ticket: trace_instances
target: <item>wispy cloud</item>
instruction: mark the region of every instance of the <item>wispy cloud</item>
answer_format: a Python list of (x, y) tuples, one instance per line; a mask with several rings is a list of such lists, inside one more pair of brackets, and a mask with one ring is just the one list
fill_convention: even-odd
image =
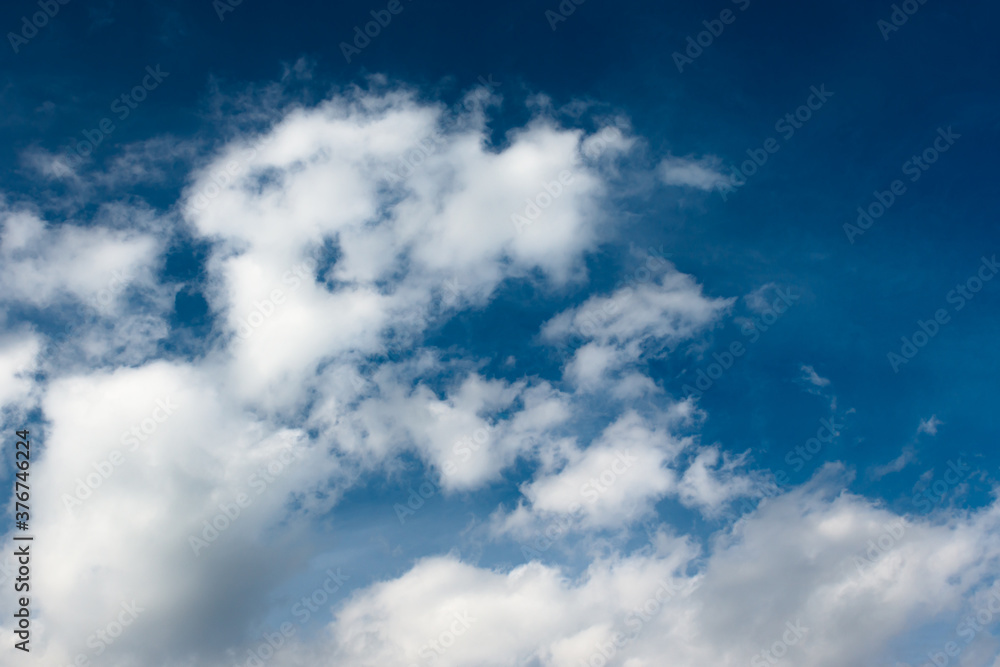
[(917, 430), (918, 434), (924, 433), (933, 436), (937, 435), (939, 426), (944, 423), (935, 416), (937, 415), (933, 415), (928, 419), (923, 419), (921, 420)]
[(659, 177), (666, 185), (691, 188), (709, 191), (728, 185), (730, 177), (720, 171), (721, 160), (712, 156), (699, 158), (669, 156), (661, 161), (658, 168)]
[(799, 367), (802, 374), (801, 379), (810, 384), (816, 387), (828, 387), (832, 382), (827, 378), (820, 376), (812, 366), (803, 364)]
[(870, 470), (870, 477), (874, 480), (879, 480), (889, 474), (901, 471), (916, 459), (916, 452), (915, 448), (911, 446), (907, 446), (899, 456), (888, 463), (875, 467)]

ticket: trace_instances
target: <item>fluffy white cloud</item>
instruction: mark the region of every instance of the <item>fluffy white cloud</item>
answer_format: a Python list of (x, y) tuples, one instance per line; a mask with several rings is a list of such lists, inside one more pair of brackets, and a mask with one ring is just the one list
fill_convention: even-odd
[(0, 338), (0, 408), (13, 404), (29, 401), (34, 390), (34, 382), (30, 375), (37, 365), (37, 357), (40, 350), (39, 337), (30, 332), (23, 332), (18, 335), (10, 335)]
[(704, 296), (702, 287), (690, 276), (679, 272), (668, 261), (659, 259), (665, 270), (658, 278), (622, 287), (607, 296), (594, 296), (578, 306), (561, 313), (545, 324), (542, 331), (543, 338), (553, 343), (564, 344), (568, 341), (584, 341), (583, 345), (576, 349), (565, 370), (567, 378), (580, 388), (591, 389), (603, 386), (608, 375), (648, 355), (655, 355), (665, 348), (670, 349), (716, 323), (732, 304), (734, 300)]
[[(475, 488), (493, 480), (519, 456), (531, 453), (550, 442), (550, 432), (568, 419), (571, 411), (568, 398), (544, 383), (529, 386), (523, 382), (513, 384), (469, 374), (440, 399), (428, 386), (414, 383), (413, 368), (402, 369), (390, 365), (381, 367), (372, 377), (370, 389), (359, 401), (319, 416), (328, 421), (331, 435), (343, 450), (351, 454), (381, 461), (408, 448), (416, 449), (436, 474), (443, 489), (452, 490)], [(342, 415), (333, 422), (333, 415)]]
[(722, 452), (715, 445), (700, 450), (685, 472), (678, 486), (680, 499), (686, 505), (697, 508), (710, 516), (718, 515), (730, 501), (743, 497), (759, 497), (768, 495), (774, 488), (762, 475), (746, 471), (746, 454), (735, 456)]
[(0, 280), (0, 289), (4, 300), (25, 302), (40, 307), (52, 306), (61, 299), (71, 297), (84, 302), (97, 310), (104, 310), (119, 297), (129, 283), (149, 284), (151, 280), (150, 272), (159, 253), (159, 244), (153, 237), (140, 232), (116, 230), (99, 227), (81, 227), (70, 225), (48, 226), (33, 213), (23, 210), (5, 210), (0, 213), (0, 253), (5, 269)]
[(539, 469), (534, 479), (521, 487), (525, 501), (508, 514), (498, 510), (492, 518), (492, 530), (495, 535), (509, 534), (523, 541), (537, 536), (554, 525), (559, 525), (561, 533), (586, 529), (607, 529), (626, 530), (637, 521), (649, 517), (656, 501), (670, 497), (710, 517), (717, 517), (733, 500), (771, 495), (775, 490), (766, 475), (748, 469), (746, 457), (722, 453), (717, 446), (699, 447), (690, 432), (701, 415), (690, 400), (673, 404), (653, 422), (632, 411), (625, 412), (586, 447), (564, 442), (553, 451), (554, 459)]
[[(833, 667), (846, 664), (885, 664), (899, 658), (917, 660), (972, 632), (961, 614), (987, 607), (987, 590), (1000, 550), (995, 532), (1000, 512), (995, 505), (968, 517), (940, 521), (902, 517), (842, 491), (843, 471), (828, 466), (809, 485), (770, 501), (715, 540), (707, 554), (688, 541), (661, 533), (653, 537), (649, 548), (633, 553), (598, 556), (580, 576), (569, 577), (557, 568), (533, 563), (503, 571), (478, 568), (449, 556), (423, 560), (403, 575), (361, 591), (337, 613), (322, 644), (296, 644), (275, 658), (275, 665), (297, 665), (320, 659), (359, 665), (413, 665), (431, 661), (444, 667), (471, 665), (485, 667), (516, 664), (561, 667), (603, 663), (628, 667), (659, 666), (665, 654), (678, 666), (794, 664), (809, 667)], [(983, 633), (966, 653), (998, 645), (994, 638)], [(900, 640), (911, 642), (901, 655), (897, 650)], [(920, 633), (937, 621), (947, 625)]]
[[(284, 562), (300, 562), (292, 546), (309, 544), (292, 530), (271, 534), (274, 523), (288, 520), (286, 503), (294, 497), (305, 512), (310, 510), (310, 489), (343, 478), (338, 458), (310, 445), (303, 432), (251, 419), (216, 381), (220, 376), (209, 370), (159, 362), (138, 367), (63, 378), (48, 385), (42, 408), (52, 421), (44, 433), (34, 434), (36, 456), (31, 469), (34, 544), (32, 598), (44, 601), (44, 625), (37, 640), (46, 664), (69, 664), (79, 652), (96, 659), (96, 641), (87, 638), (114, 621), (121, 604), (134, 602), (144, 610), (138, 624), (116, 642), (116, 661), (143, 654), (145, 661), (160, 662), (176, 651), (171, 637), (182, 628), (207, 655), (219, 641), (233, 641), (250, 615), (265, 604), (266, 589), (283, 578)], [(226, 576), (235, 568), (252, 577), (253, 584)], [(240, 603), (232, 606), (225, 598), (231, 594)]]
[[(807, 486), (765, 501), (752, 515), (710, 536), (678, 536), (654, 515), (656, 503), (668, 498), (713, 519), (736, 498), (761, 495), (768, 483), (744, 458), (697, 442), (699, 412), (692, 401), (670, 402), (640, 363), (693, 340), (720, 320), (734, 300), (707, 296), (696, 280), (662, 261), (660, 274), (585, 300), (545, 323), (542, 339), (576, 346), (559, 379), (493, 377), (459, 345), (447, 351), (427, 348), (428, 333), (467, 311), (484, 307), (506, 281), (530, 281), (541, 291), (585, 283), (584, 259), (614, 227), (604, 199), (615, 161), (636, 143), (621, 130), (586, 133), (563, 127), (544, 113), (492, 146), (481, 95), (458, 114), (406, 91), (352, 91), (278, 117), (260, 138), (236, 138), (194, 176), (178, 208), (195, 240), (211, 244), (205, 279), (215, 330), (197, 357), (154, 360), (175, 286), (156, 283), (164, 243), (146, 210), (105, 207), (97, 225), (47, 224), (30, 212), (4, 210), (0, 241), (6, 301), (46, 308), (98, 298), (97, 319), (71, 331), (74, 364), (64, 364), (43, 333), (23, 331), (0, 337), (0, 399), (9, 404), (28, 394), (42, 409), (44, 446), (32, 463), (35, 599), (45, 601), (35, 625), (41, 664), (69, 664), (82, 652), (104, 664), (229, 665), (246, 651), (250, 631), (270, 622), (298, 575), (340, 553), (366, 554), (359, 544), (331, 544), (341, 498), (364, 484), (392, 481), (407, 454), (420, 460), (453, 505), (508, 484), (516, 509), (477, 517), (495, 545), (535, 534), (550, 517), (569, 517), (586, 565), (582, 573), (540, 563), (489, 569), (433, 543), (434, 556), (392, 569), (400, 576), (360, 580), (346, 604), (312, 610), (328, 627), (296, 637), (271, 665), (512, 665), (575, 667), (613, 649), (607, 664), (635, 667), (658, 665), (746, 665), (800, 622), (810, 629), (787, 650), (790, 661), (809, 667), (855, 663), (884, 652), (911, 628), (952, 619), (997, 571), (996, 506), (971, 515), (905, 519), (845, 492), (842, 472), (832, 468)], [(138, 620), (98, 659), (91, 637), (114, 622), (124, 604), (142, 608)], [(661, 165), (665, 182), (710, 190), (710, 164)], [(153, 175), (162, 142), (120, 164), (138, 164), (136, 177)], [(118, 271), (145, 300), (139, 306), (117, 292), (103, 304)], [(46, 382), (36, 387), (27, 375), (41, 355)], [(521, 464), (530, 479), (504, 479)], [(615, 532), (620, 549), (598, 541)], [(0, 655), (13, 662), (9, 642)]]
[[(649, 513), (654, 502), (676, 487), (676, 473), (667, 467), (681, 451), (691, 444), (689, 440), (675, 437), (664, 427), (656, 428), (646, 423), (637, 413), (631, 412), (622, 416), (585, 449), (569, 448), (564, 452), (565, 464), (558, 472), (542, 475), (522, 488), (523, 494), (530, 503), (530, 513), (541, 516), (560, 514), (568, 515), (587, 527), (608, 527), (625, 525)], [(528, 509), (523, 505), (503, 521), (502, 529), (521, 533), (530, 519)]]
[[(122, 322), (108, 332), (89, 324), (76, 330), (71, 343), (80, 365), (53, 368), (43, 397), (45, 457), (34, 465), (36, 538), (52, 547), (34, 561), (46, 575), (36, 594), (47, 601), (39, 649), (52, 664), (69, 663), (79, 651), (95, 657), (92, 636), (126, 602), (144, 609), (142, 621), (114, 644), (114, 660), (167, 663), (176, 652), (167, 637), (181, 633), (205, 657), (240, 641), (247, 623), (266, 608), (267, 591), (317, 550), (301, 530), (332, 507), (363, 470), (375, 470), (405, 449), (416, 450), (449, 488), (470, 490), (492, 480), (521, 454), (539, 455), (572, 410), (568, 399), (543, 381), (509, 383), (470, 373), (442, 398), (420, 382), (440, 376), (441, 366), (425, 353), (403, 379), (392, 364), (376, 370), (373, 395), (339, 385), (334, 372), (356, 373), (367, 358), (385, 351), (391, 334), (396, 345), (418, 340), (430, 322), (471, 304), (482, 303), (502, 280), (541, 271), (554, 285), (578, 274), (583, 255), (598, 239), (600, 177), (580, 149), (585, 137), (542, 118), (511, 134), (503, 150), (490, 150), (474, 109), (455, 127), (439, 106), (418, 104), (410, 94), (355, 94), (287, 115), (258, 143), (233, 143), (192, 182), (183, 210), (196, 234), (214, 243), (208, 266), (208, 298), (224, 334), (200, 359), (167, 363), (114, 352), (138, 340), (154, 344), (166, 334), (156, 311), (130, 310), (117, 292), (105, 314)], [(113, 291), (116, 271), (151, 290), (161, 245), (140, 226), (48, 226), (31, 213), (6, 212), (0, 253), (21, 271), (11, 272), (6, 297), (48, 307)], [(39, 349), (21, 340), (9, 350), (12, 363), (27, 359)], [(449, 307), (442, 299), (449, 279), (458, 287)], [(311, 437), (288, 424), (309, 424), (319, 431)], [(415, 165), (415, 150), (423, 150), (423, 165)], [(516, 226), (523, 213), (532, 224)]]
[[(459, 306), (483, 303), (502, 280), (540, 271), (556, 284), (580, 274), (582, 253), (595, 245), (603, 215), (594, 202), (604, 192), (597, 168), (583, 153), (585, 137), (543, 118), (510, 133), (503, 149), (491, 150), (482, 118), (475, 107), (455, 121), (441, 106), (421, 104), (409, 93), (372, 94), (357, 92), (281, 118), (265, 138), (230, 144), (190, 185), (184, 212), (199, 233), (219, 241), (210, 264), (212, 309), (225, 315), (227, 331), (242, 335), (233, 345), (235, 381), (246, 393), (273, 407), (287, 406), (295, 397), (289, 386), (306, 386), (312, 368), (323, 359), (349, 353), (374, 354), (384, 349), (386, 330), (402, 341), (418, 337), (431, 322)], [(335, 247), (335, 261), (327, 269), (311, 261), (321, 247)]]

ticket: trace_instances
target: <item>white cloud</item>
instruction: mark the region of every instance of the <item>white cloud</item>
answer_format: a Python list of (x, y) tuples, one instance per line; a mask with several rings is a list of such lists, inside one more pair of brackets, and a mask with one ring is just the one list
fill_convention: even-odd
[(803, 364), (800, 367), (802, 381), (806, 382), (816, 387), (825, 387), (830, 385), (830, 380), (819, 375), (812, 366)]
[(716, 157), (705, 157), (698, 159), (670, 156), (662, 160), (658, 169), (661, 180), (667, 185), (693, 188), (703, 190), (711, 190), (721, 188), (729, 184), (731, 179), (720, 171), (721, 162)]
[[(585, 280), (584, 259), (610, 232), (615, 220), (604, 209), (609, 165), (635, 142), (619, 129), (598, 154), (596, 139), (541, 115), (493, 147), (481, 104), (457, 115), (410, 92), (349, 92), (279, 117), (264, 139), (237, 138), (193, 178), (179, 207), (197, 242), (211, 243), (207, 292), (216, 333), (192, 359), (153, 360), (174, 286), (155, 281), (165, 242), (152, 230), (149, 210), (106, 206), (94, 225), (46, 222), (32, 212), (4, 210), (0, 251), (5, 267), (4, 300), (47, 308), (111, 293), (116, 270), (153, 305), (136, 306), (117, 292), (93, 322), (71, 331), (76, 364), (62, 365), (51, 351), (42, 387), (27, 378), (50, 339), (27, 330), (0, 338), (1, 398), (9, 404), (27, 395), (41, 407), (45, 451), (32, 465), (37, 552), (38, 652), (42, 664), (70, 664), (92, 634), (132, 599), (144, 608), (142, 620), (123, 634), (101, 664), (231, 664), (227, 648), (245, 656), (248, 631), (273, 618), (276, 591), (320, 560), (356, 547), (330, 544), (327, 527), (344, 494), (362, 482), (392, 480), (403, 455), (416, 455), (456, 504), (453, 492), (483, 492), (522, 461), (532, 467), (516, 510), (493, 515), (494, 540), (533, 534), (548, 517), (572, 515), (587, 568), (580, 577), (537, 561), (518, 568), (487, 568), (453, 554), (422, 559), (399, 576), (362, 585), (344, 605), (315, 612), (332, 623), (322, 632), (301, 636), (269, 664), (408, 665), (432, 653), (438, 665), (577, 666), (620, 632), (642, 631), (614, 658), (626, 667), (658, 666), (666, 654), (676, 665), (745, 665), (792, 621), (803, 618), (811, 633), (790, 655), (803, 667), (850, 664), (879, 653), (918, 624), (952, 618), (997, 568), (997, 508), (966, 515), (904, 520), (905, 538), (858, 572), (853, 560), (899, 516), (840, 490), (847, 482), (834, 470), (810, 485), (762, 503), (757, 511), (705, 541), (673, 534), (653, 511), (667, 497), (714, 519), (735, 498), (760, 495), (767, 478), (718, 445), (700, 447), (695, 430), (701, 416), (692, 401), (670, 402), (638, 363), (691, 340), (718, 322), (734, 300), (707, 296), (695, 279), (668, 266), (657, 279), (617, 288), (551, 318), (541, 333), (551, 343), (578, 337), (580, 345), (564, 369), (566, 385), (529, 376), (514, 380), (493, 378), (465, 351), (428, 349), (427, 333), (460, 313), (483, 307), (506, 280), (530, 280), (542, 291)], [(666, 180), (706, 190), (711, 182), (708, 165), (665, 167)], [(629, 550), (599, 548), (593, 537), (604, 530), (633, 538)], [(596, 397), (637, 402), (631, 409), (607, 399), (604, 414), (589, 409)], [(334, 248), (332, 265), (320, 273), (319, 248)], [(532, 204), (541, 209), (525, 227), (516, 220)], [(144, 154), (137, 158), (138, 177), (153, 174)], [(384, 176), (402, 163), (410, 166), (397, 179)], [(0, 626), (9, 637), (11, 616), (6, 608)], [(243, 493), (252, 501), (228, 518)]]
[(658, 355), (663, 348), (670, 348), (713, 325), (731, 306), (733, 299), (707, 297), (691, 276), (678, 272), (668, 262), (667, 269), (658, 279), (620, 288), (608, 296), (594, 296), (579, 306), (563, 312), (547, 322), (542, 329), (542, 337), (551, 342), (582, 340), (587, 342), (576, 350), (566, 369), (566, 375), (577, 386), (588, 390), (601, 386), (606, 375), (640, 359), (646, 355)]
[[(469, 374), (440, 398), (424, 384), (414, 384), (414, 368), (401, 368), (386, 364), (372, 376), (372, 391), (354, 404), (348, 388), (342, 395), (347, 402), (334, 422), (330, 414), (320, 414), (320, 420), (331, 425), (330, 432), (344, 451), (378, 463), (408, 448), (414, 448), (435, 472), (442, 487), (449, 491), (474, 488), (493, 480), (519, 456), (528, 454), (549, 443), (551, 430), (563, 424), (572, 414), (568, 399), (544, 383), (529, 385), (523, 382), (513, 384)], [(434, 362), (429, 359), (421, 360), (420, 365)]]
[(877, 480), (882, 478), (889, 474), (901, 471), (916, 459), (916, 450), (911, 446), (906, 446), (898, 457), (885, 464), (876, 466), (870, 470), (870, 478)]
[(160, 251), (158, 240), (146, 234), (98, 227), (82, 227), (70, 225), (49, 226), (34, 214), (24, 210), (0, 212), (0, 253), (5, 269), (0, 279), (0, 290), (4, 300), (24, 302), (40, 307), (49, 307), (69, 296), (99, 309), (113, 303), (129, 283), (150, 284), (150, 272)]
[[(320, 656), (353, 665), (407, 665), (429, 660), (443, 667), (527, 664), (543, 667), (567, 667), (589, 663), (591, 656), (614, 654), (609, 664), (642, 667), (660, 665), (665, 654), (677, 666), (770, 664), (761, 652), (777, 645), (785, 660), (807, 667), (836, 667), (846, 664), (882, 664), (897, 659), (916, 660), (958, 638), (954, 631), (963, 613), (982, 605), (1000, 547), (994, 535), (999, 515), (996, 506), (946, 524), (898, 516), (859, 497), (838, 491), (843, 480), (835, 467), (824, 470), (810, 485), (772, 500), (714, 541), (710, 552), (702, 553), (688, 541), (660, 533), (644, 551), (596, 557), (580, 577), (568, 577), (558, 568), (532, 563), (509, 570), (481, 569), (450, 556), (423, 560), (398, 578), (372, 585), (337, 611), (324, 644), (296, 644), (275, 658), (275, 665), (307, 664)], [(935, 619), (945, 625), (944, 630), (920, 631)], [(981, 637), (996, 650), (993, 637)]]
[[(676, 474), (666, 466), (691, 442), (671, 436), (665, 429), (651, 428), (637, 413), (627, 413), (605, 429), (596, 441), (583, 450), (574, 448), (567, 451), (567, 463), (558, 473), (541, 476), (522, 487), (522, 493), (529, 502), (532, 511), (541, 515), (554, 514), (581, 515), (583, 525), (590, 527), (623, 526), (650, 512), (653, 502), (664, 496), (676, 486)], [(523, 520), (516, 515), (507, 521), (514, 526)]]
[[(384, 348), (383, 332), (391, 328), (398, 339), (418, 338), (433, 319), (451, 314), (451, 309), (484, 303), (502, 280), (539, 271), (555, 285), (582, 274), (582, 254), (597, 243), (603, 215), (594, 201), (604, 193), (601, 178), (581, 157), (583, 136), (543, 118), (510, 133), (502, 150), (489, 150), (480, 110), (474, 107), (456, 121), (440, 106), (420, 104), (410, 92), (371, 94), (358, 91), (312, 108), (293, 111), (276, 123), (265, 141), (235, 141), (190, 184), (184, 213), (200, 234), (220, 240), (212, 259), (210, 301), (214, 311), (225, 315), (227, 331), (236, 332), (250, 317), (261, 320), (253, 335), (233, 344), (237, 384), (249, 395), (277, 407), (295, 399), (288, 385), (306, 387), (311, 369), (322, 359), (347, 353), (376, 354)], [(290, 276), (326, 242), (336, 246), (338, 259), (326, 276)], [(527, 206), (538, 204), (539, 211), (525, 227), (517, 222)], [(315, 278), (324, 278), (338, 286), (332, 290)], [(272, 293), (283, 304), (271, 309)]]
[(917, 432), (918, 434), (925, 433), (932, 436), (937, 435), (938, 427), (944, 423), (935, 416), (937, 415), (933, 415), (928, 419), (922, 419), (918, 427)]
[(37, 365), (37, 357), (41, 348), (38, 336), (30, 332), (23, 332), (19, 334), (0, 337), (0, 409), (11, 404), (30, 403), (36, 385), (31, 375)]
[[(509, 513), (499, 511), (492, 516), (491, 529), (494, 535), (510, 534), (523, 541), (539, 534), (555, 522), (562, 526), (561, 532), (598, 529), (626, 530), (637, 521), (649, 517), (655, 503), (669, 496), (709, 517), (717, 517), (734, 500), (746, 497), (758, 498), (775, 491), (764, 474), (747, 470), (746, 456), (733, 457), (714, 446), (700, 448), (693, 436), (686, 434), (700, 416), (690, 400), (674, 404), (653, 423), (633, 411), (627, 411), (584, 448), (572, 442), (560, 443), (557, 456), (539, 470), (534, 479), (520, 487), (525, 500)], [(684, 461), (683, 454), (690, 454), (690, 461)]]
[(679, 484), (679, 493), (681, 501), (688, 506), (699, 509), (708, 516), (718, 516), (730, 501), (743, 497), (760, 497), (768, 494), (769, 486), (760, 474), (746, 472), (746, 454), (733, 457), (719, 450), (715, 445), (701, 449), (689, 466)]

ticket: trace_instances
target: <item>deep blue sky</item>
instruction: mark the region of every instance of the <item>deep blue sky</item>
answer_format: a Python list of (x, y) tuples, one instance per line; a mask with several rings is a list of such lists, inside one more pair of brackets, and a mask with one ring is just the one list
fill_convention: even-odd
[[(775, 122), (805, 103), (813, 86), (834, 93), (740, 190), (728, 195), (644, 186), (622, 200), (618, 242), (588, 260), (593, 281), (575, 291), (540, 294), (528, 285), (510, 285), (488, 307), (430, 334), (429, 345), (459, 346), (471, 356), (490, 360), (499, 349), (523, 349), (517, 368), (505, 367), (499, 357), (486, 366), (492, 375), (513, 379), (534, 374), (558, 383), (562, 360), (539, 352), (530, 339), (547, 319), (633, 272), (626, 246), (663, 247), (680, 271), (694, 275), (711, 297), (741, 296), (767, 284), (794, 285), (801, 298), (700, 400), (708, 415), (700, 437), (735, 452), (749, 450), (756, 464), (802, 483), (826, 460), (842, 460), (858, 472), (852, 489), (906, 512), (919, 476), (962, 456), (992, 480), (997, 467), (1000, 280), (991, 281), (957, 313), (946, 296), (1000, 250), (996, 201), (1000, 45), (994, 33), (1000, 13), (995, 3), (929, 0), (886, 40), (876, 23), (893, 12), (889, 2), (810, 3), (778, 1), (668, 3), (586, 1), (553, 31), (545, 14), (557, 1), (506, 3), (402, 1), (403, 9), (363, 51), (347, 63), (338, 45), (387, 4), (368, 0), (331, 3), (244, 1), (220, 20), (211, 1), (127, 2), (72, 0), (16, 54), (6, 40), (0, 51), (0, 161), (8, 202), (35, 202), (55, 216), (86, 218), (95, 203), (61, 205), (64, 186), (38, 178), (26, 158), (33, 150), (61, 151), (111, 115), (111, 101), (141, 82), (149, 65), (170, 74), (96, 149), (92, 169), (98, 171), (127, 144), (165, 135), (204, 142), (159, 185), (102, 192), (104, 202), (136, 195), (165, 211), (177, 200), (191, 166), (201, 164), (232, 131), (210, 106), (214, 90), (234, 96), (251, 84), (267, 84), (303, 58), (312, 65), (312, 78), (289, 85), (304, 105), (377, 73), (419, 90), (423, 96), (453, 102), (487, 76), (498, 82), (504, 105), (493, 113), (494, 140), (531, 117), (524, 102), (537, 92), (550, 96), (556, 106), (583, 99), (605, 114), (625, 116), (645, 143), (633, 158), (650, 171), (666, 156), (717, 155), (726, 171), (776, 136)], [(200, 292), (206, 246), (182, 238), (173, 249), (167, 271), (188, 283), (178, 298), (165, 355), (194, 353), (210, 327)], [(746, 341), (738, 322), (728, 317), (700, 358), (689, 354), (652, 363), (653, 376), (673, 395), (733, 341)], [(381, 520), (396, 529), (389, 505), (399, 492), (372, 485), (353, 492), (356, 511), (341, 529), (362, 532)], [(785, 454), (814, 435), (835, 396), (843, 434), (797, 473), (785, 461)], [(886, 357), (941, 307), (952, 318), (914, 359), (894, 373)], [(884, 216), (851, 244), (843, 228), (898, 178), (907, 186)], [(681, 74), (672, 56), (726, 8), (736, 18)], [(393, 536), (415, 554), (434, 553), (440, 546), (428, 532), (450, 535), (465, 524), (465, 516)], [(901, 169), (948, 128), (961, 137), (914, 183)], [(0, 29), (19, 32), (22, 16), (39, 10), (35, 2), (15, 0), (0, 7)], [(914, 463), (877, 481), (868, 470), (895, 459), (908, 445), (916, 448)], [(517, 474), (481, 498), (481, 509), (517, 498)], [(797, 380), (804, 364), (831, 382), (819, 395)], [(917, 436), (918, 423), (935, 415), (943, 423), (937, 436)], [(986, 480), (962, 503), (984, 504)], [(369, 574), (403, 565), (370, 565)], [(665, 500), (658, 509), (671, 514), (677, 505)], [(752, 314), (741, 300), (733, 315)]]
[[(637, 135), (647, 138), (649, 163), (666, 154), (713, 153), (734, 164), (775, 135), (774, 122), (806, 101), (811, 86), (825, 85), (835, 95), (727, 202), (714, 193), (696, 206), (678, 209), (669, 191), (629, 203), (634, 216), (621, 236), (672, 250), (679, 269), (697, 275), (712, 295), (741, 294), (770, 281), (801, 284), (805, 297), (703, 400), (712, 415), (705, 433), (735, 448), (750, 447), (766, 465), (773, 451), (779, 454), (810, 436), (824, 408), (784, 379), (805, 362), (833, 380), (840, 406), (857, 410), (844, 434), (855, 464), (880, 461), (909, 441), (918, 419), (935, 413), (949, 425), (937, 442), (941, 452), (977, 451), (990, 459), (997, 424), (992, 407), (998, 364), (993, 338), (998, 325), (997, 288), (992, 283), (912, 362), (893, 374), (885, 355), (940, 306), (951, 288), (974, 273), (981, 255), (997, 252), (993, 155), (997, 139), (995, 70), (1000, 47), (988, 32), (998, 13), (986, 2), (956, 6), (930, 1), (886, 41), (875, 23), (892, 13), (888, 4), (851, 2), (822, 5), (753, 2), (744, 11), (728, 3), (606, 3), (588, 0), (553, 31), (543, 13), (556, 3), (404, 3), (404, 9), (364, 51), (346, 63), (338, 48), (377, 6), (364, 2), (276, 4), (245, 1), (220, 21), (210, 2), (86, 2), (74, 0), (17, 53), (0, 49), (4, 61), (2, 147), (6, 191), (42, 196), (44, 189), (20, 157), (30, 147), (60, 151), (108, 115), (111, 100), (140, 82), (149, 64), (170, 74), (94, 153), (98, 165), (123, 144), (164, 134), (220, 140), (206, 100), (213, 85), (234, 93), (244, 85), (281, 77), (281, 66), (305, 57), (315, 62), (315, 75), (302, 92), (304, 101), (320, 99), (330, 87), (362, 82), (375, 72), (453, 99), (490, 74), (507, 100), (497, 126), (524, 120), (524, 96), (543, 91), (558, 104), (581, 98), (631, 119)], [(932, 144), (938, 128), (951, 126), (962, 137), (869, 231), (850, 245), (841, 226), (897, 177), (905, 160)], [(681, 74), (671, 55), (728, 6), (737, 19)], [(35, 5), (18, 1), (3, 6), (0, 25), (14, 27)], [(154, 202), (170, 203), (184, 171), (176, 181), (144, 195)], [(742, 338), (735, 326), (716, 335), (721, 344)], [(490, 350), (485, 330), (472, 338)], [(920, 453), (928, 465), (937, 454)]]

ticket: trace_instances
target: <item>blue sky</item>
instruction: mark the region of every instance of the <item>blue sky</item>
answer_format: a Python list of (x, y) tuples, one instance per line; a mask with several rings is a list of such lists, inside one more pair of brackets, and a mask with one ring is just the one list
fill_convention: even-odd
[[(961, 618), (982, 609), (1000, 570), (996, 534), (996, 332), (1000, 319), (992, 150), (998, 137), (994, 6), (984, 3), (683, 3), (524, 2), (481, 6), (421, 2), (51, 2), (4, 5), (0, 207), (0, 401), (5, 435), (26, 425), (33, 433), (33, 529), (39, 538), (32, 649), (42, 664), (242, 665), (286, 621), (295, 629), (267, 665), (508, 665), (653, 665), (666, 652), (679, 664), (922, 665), (940, 655), (959, 665), (998, 665), (1000, 639), (990, 622), (969, 636)], [(655, 628), (615, 646), (614, 633), (665, 578), (684, 590), (641, 623)], [(99, 653), (92, 638), (132, 599), (148, 610)], [(294, 601), (322, 589), (328, 570), (345, 574), (302, 623)], [(240, 518), (209, 541), (203, 527), (245, 492)], [(16, 534), (12, 495), (2, 525), (8, 554)], [(94, 485), (85, 481), (118, 451), (125, 460)], [(805, 641), (782, 640), (786, 621), (810, 625)], [(857, 566), (869, 545), (888, 534), (891, 546)], [(14, 490), (14, 450), (9, 447), (3, 488)], [(451, 630), (455, 613), (487, 619)], [(28, 659), (6, 642), (4, 660)], [(427, 649), (450, 631), (454, 646)]]

